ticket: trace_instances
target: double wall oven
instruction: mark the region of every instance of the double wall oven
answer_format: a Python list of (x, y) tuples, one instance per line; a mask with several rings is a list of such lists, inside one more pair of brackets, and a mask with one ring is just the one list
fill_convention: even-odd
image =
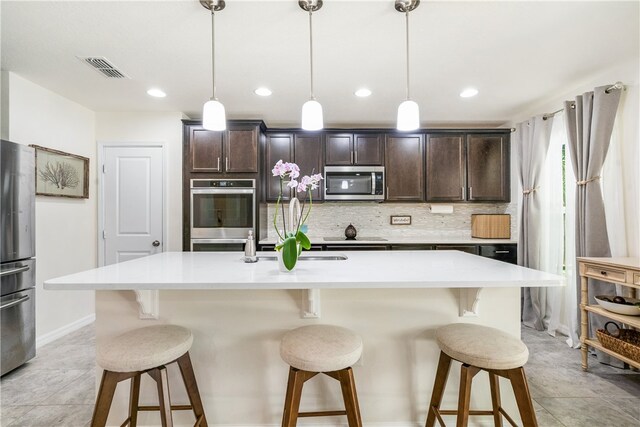
[(256, 232), (256, 190), (255, 179), (192, 179), (190, 187), (190, 219), (191, 251), (242, 251), (246, 242), (249, 230)]
[(18, 367), (35, 356), (35, 219), (35, 160), (32, 148), (2, 140), (0, 146), (0, 288), (0, 328), (1, 332), (0, 343), (1, 353), (0, 376)]

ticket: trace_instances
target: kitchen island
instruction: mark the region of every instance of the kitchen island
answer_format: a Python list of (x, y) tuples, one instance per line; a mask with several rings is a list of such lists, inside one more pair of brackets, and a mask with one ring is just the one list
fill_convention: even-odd
[[(362, 359), (354, 366), (364, 425), (408, 426), (424, 422), (437, 362), (438, 349), (433, 338), (436, 328), (449, 323), (465, 321), (497, 327), (519, 337), (520, 299), (519, 286), (559, 286), (563, 280), (557, 276), (455, 251), (420, 251), (382, 252), (304, 253), (313, 257), (344, 255), (346, 260), (300, 260), (293, 273), (280, 273), (276, 261), (265, 258), (254, 264), (243, 263), (241, 253), (164, 253), (46, 281), (45, 289), (96, 289), (96, 328), (98, 342), (132, 328), (157, 323), (173, 323), (192, 328), (195, 337), (192, 356), (208, 419), (212, 425), (278, 425), (281, 417), (288, 367), (279, 358), (279, 340), (285, 332), (295, 327), (318, 322), (345, 326), (362, 335), (365, 345)], [(320, 410), (341, 407), (341, 395), (331, 382), (319, 378), (305, 387), (304, 409)], [(140, 320), (137, 303), (141, 291), (161, 290), (156, 295), (157, 320)], [(322, 294), (321, 320), (299, 316), (309, 301), (310, 289)], [(117, 392), (110, 421), (117, 425), (127, 407), (126, 392)], [(172, 398), (178, 402), (186, 399), (176, 374), (172, 371)], [(474, 406), (491, 404), (487, 393), (474, 393)], [(151, 399), (155, 391), (152, 382), (143, 381), (142, 396)], [(189, 414), (175, 413), (176, 425), (189, 425), (192, 420)], [(141, 426), (157, 423), (157, 414), (142, 413)], [(456, 387), (449, 387), (444, 402), (453, 405), (457, 397)], [(515, 409), (509, 387), (504, 387), (505, 407)], [(460, 318), (461, 306), (467, 306), (477, 317)], [(473, 388), (488, 387), (486, 379), (479, 377)], [(330, 418), (313, 422), (338, 423), (343, 420)], [(264, 257), (273, 257), (273, 253), (258, 253)], [(458, 375), (452, 372), (452, 382)]]

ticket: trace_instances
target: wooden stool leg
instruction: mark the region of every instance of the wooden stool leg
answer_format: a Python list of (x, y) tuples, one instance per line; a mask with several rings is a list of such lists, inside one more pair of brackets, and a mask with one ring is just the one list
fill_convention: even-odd
[(433, 388), (431, 400), (429, 405), (427, 419), (425, 427), (435, 427), (436, 415), (434, 408), (439, 409), (442, 402), (445, 387), (449, 374), (451, 362), (451, 358), (443, 352), (440, 352), (440, 356)]
[(130, 396), (129, 411), (129, 427), (137, 427), (137, 420), (139, 401), (140, 384), (142, 375), (138, 374), (131, 378)]
[(161, 423), (162, 427), (173, 427), (169, 389), (168, 384), (167, 371), (165, 366), (163, 366), (147, 371), (147, 373), (156, 381), (159, 401), (159, 406), (161, 418)]
[(362, 422), (356, 390), (352, 367), (350, 367), (339, 371), (339, 379), (348, 420), (349, 427), (362, 427)]
[(192, 365), (190, 358), (189, 353), (187, 352), (177, 360), (186, 389), (196, 420), (200, 420), (198, 425), (201, 427), (208, 427), (208, 425), (205, 414)]
[(113, 398), (116, 388), (118, 382), (135, 375), (135, 373), (120, 373), (104, 370), (103, 373), (95, 405), (91, 423), (91, 427), (104, 427), (106, 423)]
[(461, 369), (458, 407), (457, 418), (457, 427), (467, 427), (468, 423), (471, 388), (473, 377), (479, 372), (479, 368), (469, 365), (463, 364)]
[(509, 378), (511, 382), (522, 421), (523, 427), (536, 427), (538, 426), (534, 408), (529, 391), (524, 369), (521, 367), (519, 368), (509, 370)]
[(501, 404), (499, 384), (499, 377), (493, 373), (489, 372), (489, 377), (491, 393), (492, 403), (494, 422), (495, 427), (502, 427), (502, 417), (500, 411)]
[(304, 382), (303, 374), (304, 372), (290, 366), (288, 382), (285, 400), (284, 410), (282, 423), (282, 427), (296, 427), (302, 391), (302, 389)]

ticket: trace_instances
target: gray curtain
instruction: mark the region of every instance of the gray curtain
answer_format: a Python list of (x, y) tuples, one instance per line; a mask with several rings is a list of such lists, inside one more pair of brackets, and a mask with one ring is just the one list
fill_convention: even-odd
[[(540, 223), (540, 201), (537, 195), (538, 185), (550, 142), (552, 122), (552, 116), (546, 119), (542, 116), (537, 116), (526, 122), (516, 125), (516, 135), (518, 158), (519, 177), (523, 192), (522, 198), (519, 233), (518, 264), (530, 268), (539, 269), (540, 265), (541, 236)], [(547, 290), (545, 288), (531, 287), (522, 289), (522, 320), (525, 325), (540, 330), (545, 330), (545, 317), (547, 322), (546, 303)]]
[[(620, 97), (621, 90), (615, 89), (607, 93), (608, 86), (603, 86), (576, 97), (575, 101), (566, 101), (564, 106), (567, 119), (567, 126), (569, 150), (576, 179), (576, 257), (606, 257), (611, 256), (605, 218), (605, 211), (599, 179), (609, 146)], [(589, 279), (589, 304), (595, 304), (594, 295), (616, 293), (612, 285)], [(596, 315), (590, 315), (589, 335), (594, 335), (597, 328), (602, 328), (606, 320)], [(619, 364), (603, 353), (598, 352), (598, 359), (604, 363)], [(580, 302), (580, 282), (579, 277), (576, 283), (577, 298)]]

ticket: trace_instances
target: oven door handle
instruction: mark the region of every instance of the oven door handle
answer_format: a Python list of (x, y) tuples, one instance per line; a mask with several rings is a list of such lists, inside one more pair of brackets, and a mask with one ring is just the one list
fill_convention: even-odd
[(24, 302), (30, 299), (30, 298), (29, 294), (20, 298), (7, 303), (0, 306), (0, 310), (1, 310), (15, 306)]
[(30, 267), (27, 265), (28, 266), (23, 266), (13, 269), (7, 270), (0, 272), (0, 277), (9, 276), (9, 275), (18, 274), (29, 270)]
[(191, 189), (191, 194), (251, 194), (255, 193), (255, 189)]

